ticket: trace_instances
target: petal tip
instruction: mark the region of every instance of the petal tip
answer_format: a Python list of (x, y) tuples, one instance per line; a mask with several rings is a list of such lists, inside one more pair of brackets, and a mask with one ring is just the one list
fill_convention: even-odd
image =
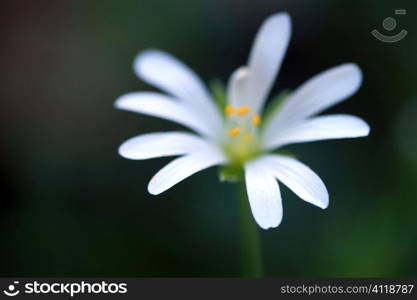
[(358, 126), (358, 130), (357, 137), (365, 137), (369, 135), (370, 133), (370, 125), (363, 119), (359, 117), (353, 116), (352, 115), (353, 120), (355, 120), (357, 124), (356, 125)]
[(371, 130), (370, 126), (367, 122), (363, 120), (364, 124), (364, 135), (362, 136), (369, 136)]
[(117, 152), (119, 153), (117, 154), (126, 159), (132, 160), (136, 160), (141, 159), (141, 157), (137, 155), (132, 155), (131, 151), (128, 150), (130, 150), (128, 146), (127, 148), (127, 143), (129, 140), (120, 145)]
[(114, 107), (118, 109), (123, 109), (122, 101), (119, 100), (121, 100), (120, 97), (114, 102)]
[(327, 190), (325, 186), (323, 186), (324, 190), (323, 191), (324, 194), (320, 202), (319, 203), (318, 207), (319, 207), (324, 210), (328, 208), (329, 204), (329, 195)]
[(119, 96), (115, 101), (114, 103), (114, 107), (118, 109), (126, 109), (126, 102), (127, 104), (130, 100), (130, 97), (126, 97), (129, 95), (127, 94), (126, 94)]
[(142, 77), (144, 70), (147, 66), (147, 62), (152, 60), (153, 59), (157, 59), (159, 55), (164, 55), (164, 53), (160, 50), (150, 48), (152, 49), (147, 49), (139, 52), (134, 59), (133, 64), (133, 70), (135, 74), (139, 77)]
[(287, 32), (291, 32), (291, 19), (290, 15), (286, 12), (280, 12), (273, 15), (272, 15), (265, 20), (265, 25), (272, 26), (274, 26), (286, 28)]
[(245, 79), (249, 74), (249, 68), (246, 66), (244, 66), (237, 69), (236, 73), (232, 74), (236, 76), (236, 80), (240, 80), (238, 81)]
[(282, 220), (282, 214), (277, 214), (276, 217), (269, 219), (264, 219), (257, 217), (254, 216), (254, 219), (257, 224), (261, 229), (266, 230), (278, 227), (281, 224)]
[(327, 202), (324, 203), (319, 206), (320, 208), (324, 210), (328, 208), (329, 204), (329, 203), (328, 199)]
[(265, 224), (261, 224), (257, 222), (257, 223), (261, 228), (261, 229), (265, 230), (274, 229), (272, 228), (276, 228), (281, 224), (281, 220), (283, 219), (281, 219), (274, 222), (273, 222)]
[(151, 179), (151, 180), (148, 184), (147, 189), (150, 194), (155, 196), (160, 194), (164, 191), (158, 189), (158, 188), (154, 186), (153, 181), (153, 179)]
[(344, 65), (347, 70), (345, 71), (351, 73), (354, 81), (355, 91), (360, 88), (363, 78), (363, 74), (361, 68), (355, 63), (354, 63), (350, 62), (352, 63), (347, 63)]
[(321, 195), (320, 199), (317, 204), (318, 207), (324, 210), (328, 208), (329, 204), (329, 196), (328, 192), (326, 188), (323, 183), (323, 187), (322, 196)]
[(267, 224), (261, 224), (257, 222), (258, 226), (262, 229), (264, 230), (268, 230), (273, 228), (277, 226), (275, 226)]
[(123, 157), (126, 158), (124, 155), (124, 143), (122, 143), (119, 147), (117, 151), (118, 154)]
[(289, 14), (290, 13), (283, 11), (285, 12), (279, 12), (272, 15), (267, 19), (272, 20), (280, 20), (280, 21), (288, 23), (288, 24), (291, 23), (291, 18)]

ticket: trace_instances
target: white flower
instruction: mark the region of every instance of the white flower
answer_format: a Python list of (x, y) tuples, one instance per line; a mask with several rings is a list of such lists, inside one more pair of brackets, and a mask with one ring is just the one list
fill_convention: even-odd
[(322, 116), (315, 115), (351, 96), (360, 86), (362, 78), (361, 71), (357, 65), (349, 63), (332, 68), (313, 77), (287, 96), (278, 108), (270, 112), (267, 120), (261, 121), (262, 110), (266, 99), (280, 67), (289, 41), (291, 30), (290, 16), (285, 13), (279, 13), (270, 17), (264, 22), (256, 36), (247, 65), (239, 68), (232, 74), (227, 87), (228, 104), (224, 113), (220, 111), (202, 82), (193, 71), (169, 54), (156, 50), (150, 50), (140, 53), (134, 61), (134, 71), (143, 80), (165, 91), (168, 95), (152, 92), (134, 92), (123, 95), (115, 102), (118, 108), (167, 119), (181, 124), (193, 130), (196, 134), (181, 132), (164, 132), (139, 135), (128, 140), (119, 147), (120, 156), (130, 159), (146, 159), (168, 156), (179, 156), (154, 175), (148, 186), (148, 191), (156, 196), (195, 173), (215, 165), (222, 165), (232, 170), (243, 170), (250, 206), (256, 222), (264, 229), (278, 227), (282, 218), (282, 206), (279, 186), (277, 180), (284, 184), (302, 199), (323, 209), (328, 206), (329, 197), (324, 183), (312, 170), (297, 160), (287, 156), (271, 153), (271, 151), (289, 144), (330, 139), (350, 138), (368, 136), (370, 129), (366, 122), (355, 116), (341, 114)]

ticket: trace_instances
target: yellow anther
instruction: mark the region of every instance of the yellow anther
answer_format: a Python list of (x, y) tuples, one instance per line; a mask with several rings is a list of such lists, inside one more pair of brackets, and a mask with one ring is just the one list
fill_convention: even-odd
[(253, 115), (252, 119), (252, 123), (255, 127), (259, 125), (261, 121), (261, 117), (257, 114), (256, 114), (254, 115)]
[(238, 115), (242, 116), (248, 113), (250, 110), (249, 106), (242, 106), (238, 108), (237, 111)]
[(241, 132), (242, 131), (238, 128), (237, 127), (229, 129), (228, 134), (232, 137), (234, 137), (240, 134)]
[(225, 113), (228, 117), (232, 116), (235, 112), (235, 108), (233, 106), (229, 105), (228, 104), (225, 108)]
[(245, 142), (249, 142), (253, 140), (253, 135), (249, 134), (248, 134), (246, 135), (245, 135), (243, 139), (244, 139)]

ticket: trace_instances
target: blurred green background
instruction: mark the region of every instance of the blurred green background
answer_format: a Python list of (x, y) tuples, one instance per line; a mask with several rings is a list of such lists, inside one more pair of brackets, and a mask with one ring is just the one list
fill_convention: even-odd
[[(356, 114), (368, 121), (373, 129), (368, 138), (295, 145), (290, 148), (300, 159), (318, 173), (327, 185), (330, 195), (330, 207), (323, 211), (299, 199), (282, 185), (284, 216), (282, 224), (276, 229), (261, 232), (267, 276), (417, 276), (417, 76), (416, 1), (336, 1), (220, 0), (32, 1), (11, 0), (0, 2), (0, 101), (1, 105), (0, 126), (0, 276), (240, 276), (239, 245), (234, 185), (219, 183), (215, 167), (186, 180), (160, 196), (150, 196), (146, 190), (147, 181), (170, 159), (131, 161), (118, 157), (117, 148), (126, 139), (141, 133), (182, 128), (174, 123), (114, 109), (113, 103), (118, 96), (129, 91), (154, 89), (135, 77), (131, 67), (134, 56), (145, 48), (162, 48), (188, 63), (207, 82), (215, 78), (225, 81), (234, 69), (245, 62), (255, 33), (264, 19), (275, 12), (287, 10), (293, 18), (293, 36), (274, 93), (287, 88), (293, 89), (316, 73), (341, 63), (351, 61), (360, 64), (364, 74), (363, 86), (353, 97), (328, 111)], [(409, 31), (408, 37), (398, 43), (388, 44), (376, 40), (369, 32), (374, 29), (389, 35), (382, 27), (382, 20), (390, 15), (399, 22), (395, 33), (404, 28)], [(395, 16), (393, 9), (406, 8), (407, 16)]]

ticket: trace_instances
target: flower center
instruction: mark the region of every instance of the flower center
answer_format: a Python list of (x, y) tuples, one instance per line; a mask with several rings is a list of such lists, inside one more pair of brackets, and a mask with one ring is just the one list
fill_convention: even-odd
[(250, 106), (244, 106), (236, 107), (229, 105), (225, 106), (226, 123), (226, 127), (223, 147), (224, 145), (224, 150), (230, 161), (231, 165), (242, 166), (245, 161), (254, 157), (258, 154), (260, 149), (259, 144), (258, 131), (258, 127), (261, 121), (260, 116), (256, 113), (252, 113)]

